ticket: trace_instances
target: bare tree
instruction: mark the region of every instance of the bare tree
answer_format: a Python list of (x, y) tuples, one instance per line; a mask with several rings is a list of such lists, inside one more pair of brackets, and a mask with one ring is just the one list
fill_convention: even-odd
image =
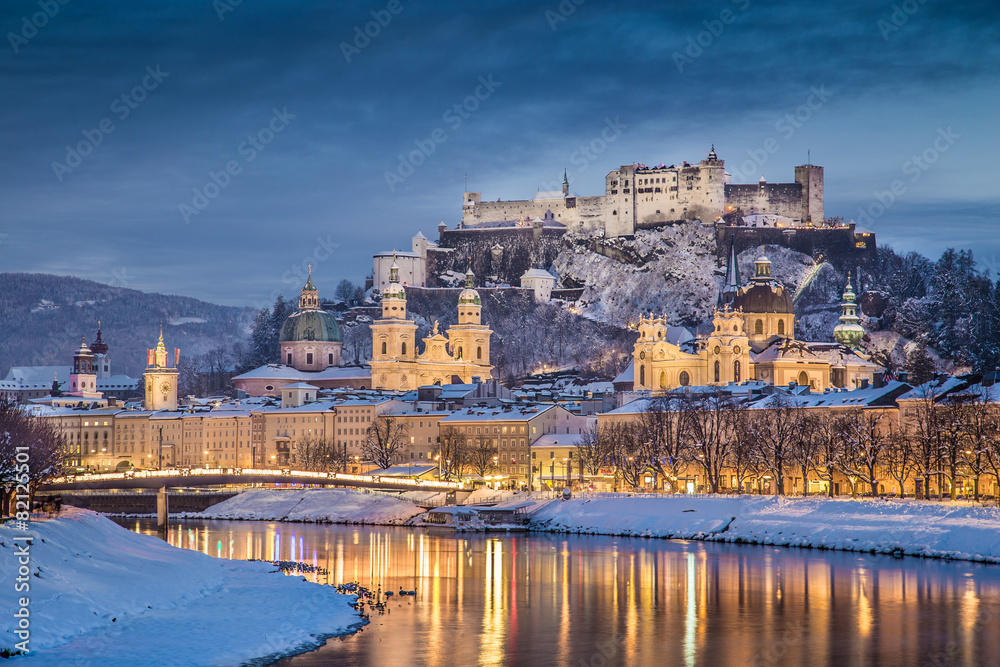
[(884, 463), (885, 455), (891, 441), (888, 427), (883, 422), (884, 412), (854, 408), (844, 418), (845, 452), (840, 461), (840, 469), (852, 482), (852, 496), (855, 481), (860, 481), (869, 485), (872, 497), (878, 497), (878, 483), (880, 468)]
[(381, 468), (388, 468), (400, 459), (400, 453), (409, 441), (407, 424), (394, 416), (383, 412), (375, 417), (368, 427), (362, 449), (365, 460), (372, 461)]
[(12, 398), (0, 396), (0, 485), (3, 491), (1, 508), (4, 515), (13, 515), (20, 511), (30, 511), (35, 493), (39, 485), (52, 478), (63, 474), (65, 454), (61, 437), (54, 423), (45, 419), (31, 416)]
[(345, 471), (348, 458), (346, 448), (338, 447), (331, 439), (315, 437), (306, 437), (296, 442), (292, 452), (292, 465), (299, 469), (312, 471), (329, 472)]
[[(941, 440), (941, 414), (937, 409), (937, 403), (941, 393), (940, 388), (933, 383), (927, 383), (917, 389), (918, 395), (914, 411), (912, 424), (913, 428), (913, 441), (916, 446), (919, 465), (926, 491), (926, 497), (930, 496), (930, 479), (932, 475), (940, 476), (941, 472), (940, 466), (942, 445)], [(943, 485), (939, 482), (938, 487), (939, 495), (943, 495)]]
[(964, 405), (964, 416), (966, 440), (965, 463), (974, 476), (974, 498), (977, 503), (981, 494), (979, 479), (982, 474), (992, 474), (992, 468), (989, 464), (989, 452), (997, 439), (1000, 425), (996, 409), (992, 403), (989, 388), (982, 387), (975, 391)]
[(912, 476), (917, 467), (917, 452), (910, 437), (900, 430), (894, 430), (891, 435), (885, 455), (885, 471), (897, 482), (900, 499), (905, 497), (905, 481)]
[(731, 395), (718, 389), (712, 393), (691, 401), (687, 404), (680, 421), (681, 429), (686, 433), (693, 462), (701, 468), (713, 493), (719, 493), (723, 470), (730, 458), (735, 441), (734, 434), (735, 405)]
[(488, 439), (479, 439), (474, 442), (472, 446), (468, 448), (466, 457), (469, 467), (477, 474), (482, 477), (485, 477), (496, 468), (497, 460), (497, 449), (493, 444), (493, 440)]
[(598, 475), (602, 469), (609, 465), (613, 452), (613, 448), (611, 442), (615, 428), (614, 423), (609, 423), (602, 426), (596, 423), (581, 434), (580, 443), (578, 447), (578, 455), (586, 473), (592, 476)]
[(843, 419), (839, 414), (831, 410), (826, 410), (821, 413), (813, 415), (813, 434), (819, 448), (818, 459), (815, 469), (818, 476), (827, 483), (827, 495), (832, 498), (834, 494), (834, 480), (838, 470), (839, 461), (843, 454)]
[(668, 395), (651, 397), (639, 414), (635, 433), (628, 435), (635, 440), (635, 451), (632, 456), (663, 478), (670, 481), (672, 487), (676, 490), (678, 486), (677, 481), (681, 471), (685, 467), (687, 440), (683, 434), (681, 421), (688, 405), (692, 400), (689, 396)]
[(744, 407), (738, 406), (734, 409), (733, 442), (729, 460), (729, 465), (732, 469), (736, 478), (737, 492), (742, 493), (745, 488), (747, 477), (758, 476), (761, 472), (756, 437), (752, 426), (754, 415)]
[(792, 448), (792, 441), (800, 419), (800, 410), (791, 406), (790, 399), (783, 395), (775, 394), (764, 403), (762, 408), (754, 411), (749, 422), (752, 433), (756, 437), (761, 464), (774, 477), (774, 495), (784, 495), (785, 491), (784, 486), (786, 471), (791, 462)]
[[(448, 481), (460, 475), (468, 457), (469, 444), (466, 435), (461, 432), (460, 428), (452, 425), (445, 425), (440, 428), (438, 455), (441, 476)], [(486, 439), (490, 447), (495, 450), (495, 446), (490, 439)], [(495, 455), (495, 451), (490, 456)]]
[(350, 305), (356, 291), (356, 287), (349, 279), (342, 279), (337, 285), (334, 293), (335, 297), (346, 303), (346, 305)]
[(802, 476), (803, 484), (803, 496), (808, 496), (809, 490), (809, 483), (808, 479), (810, 472), (817, 471), (822, 460), (823, 450), (823, 442), (818, 424), (818, 417), (814, 415), (802, 415), (797, 428), (793, 433), (791, 446), (790, 459), (791, 463), (797, 465)]

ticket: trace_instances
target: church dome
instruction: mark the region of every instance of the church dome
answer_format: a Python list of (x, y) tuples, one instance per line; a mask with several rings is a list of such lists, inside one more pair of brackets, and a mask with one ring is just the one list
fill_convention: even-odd
[(300, 310), (291, 314), (283, 324), (280, 335), (280, 342), (310, 341), (327, 342), (342, 342), (341, 332), (338, 323), (333, 315), (323, 310)]
[(794, 312), (792, 295), (785, 287), (771, 276), (770, 267), (770, 261), (762, 256), (755, 261), (755, 275), (750, 283), (738, 289), (731, 306), (734, 310), (740, 309), (745, 313), (767, 313), (790, 314)]

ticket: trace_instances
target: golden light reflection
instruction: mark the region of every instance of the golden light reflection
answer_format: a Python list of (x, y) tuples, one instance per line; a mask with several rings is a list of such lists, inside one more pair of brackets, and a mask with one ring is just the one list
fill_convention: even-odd
[[(848, 664), (854, 662), (924, 664), (950, 641), (961, 648), (953, 664), (983, 664), (985, 656), (1000, 655), (1000, 611), (992, 600), (1000, 600), (1000, 568), (866, 555), (670, 541), (546, 535), (467, 535), (400, 528), (356, 527), (250, 522), (193, 522), (172, 526), (166, 535), (168, 543), (226, 558), (306, 561), (330, 574), (308, 573), (307, 578), (321, 583), (353, 581), (394, 594), (388, 616), (375, 618), (368, 631), (351, 640), (330, 642), (338, 662), (398, 667), (413, 665), (560, 664)], [(125, 525), (155, 534), (155, 523), (130, 521)], [(400, 588), (417, 595), (398, 596)]]

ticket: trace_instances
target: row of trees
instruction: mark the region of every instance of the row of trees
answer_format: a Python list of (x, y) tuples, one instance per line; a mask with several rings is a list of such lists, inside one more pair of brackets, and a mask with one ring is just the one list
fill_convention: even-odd
[(725, 489), (729, 477), (734, 477), (736, 490), (746, 490), (751, 480), (772, 479), (774, 494), (786, 494), (789, 477), (802, 479), (802, 494), (807, 495), (809, 478), (823, 480), (832, 496), (837, 475), (847, 479), (853, 495), (860, 489), (878, 496), (880, 484), (888, 480), (895, 483), (897, 493), (902, 497), (907, 481), (918, 477), (928, 482), (936, 478), (939, 495), (948, 485), (952, 499), (957, 495), (964, 479), (972, 479), (975, 500), (980, 499), (979, 476), (991, 476), (1000, 486), (1000, 417), (985, 396), (973, 394), (959, 399), (938, 402), (932, 393), (918, 403), (908, 429), (900, 429), (894, 413), (876, 409), (808, 410), (794, 406), (788, 397), (775, 395), (762, 407), (751, 408), (740, 404), (724, 392), (696, 396), (669, 396), (650, 399), (647, 406), (631, 421), (609, 421), (583, 435), (579, 451), (580, 463), (588, 474), (597, 475), (610, 470), (628, 486), (641, 487), (644, 476), (653, 473), (677, 487), (679, 480), (697, 470), (712, 493)]

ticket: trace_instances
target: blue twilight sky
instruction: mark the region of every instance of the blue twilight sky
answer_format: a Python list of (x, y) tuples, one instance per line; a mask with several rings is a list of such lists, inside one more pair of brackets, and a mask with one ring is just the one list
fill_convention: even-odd
[(465, 184), (488, 200), (530, 198), (538, 188), (558, 188), (564, 167), (577, 194), (601, 194), (606, 172), (624, 163), (666, 164), (703, 159), (712, 143), (736, 182), (792, 181), (794, 165), (811, 162), (825, 166), (827, 215), (859, 220), (898, 250), (916, 250), (935, 257), (948, 245), (973, 248), (986, 269), (1000, 264), (997, 151), (1000, 137), (1000, 6), (995, 2), (845, 0), (834, 3), (733, 0), (702, 2), (495, 1), (257, 2), (253, 0), (100, 2), (81, 0), (5, 0), (0, 11), (4, 39), (0, 49), (0, 270), (67, 274), (145, 290), (189, 295), (220, 303), (262, 305), (278, 291), (297, 292), (305, 263), (313, 262), (317, 285), (328, 295), (341, 277), (360, 282), (371, 270), (372, 252), (407, 247), (417, 229), (434, 239), (438, 222), (458, 223)]

